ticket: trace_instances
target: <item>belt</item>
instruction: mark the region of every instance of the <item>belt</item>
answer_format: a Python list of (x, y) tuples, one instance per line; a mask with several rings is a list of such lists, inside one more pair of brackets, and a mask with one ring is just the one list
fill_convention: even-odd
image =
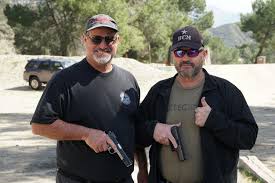
[[(58, 174), (59, 173), (64, 176), (68, 178), (79, 182), (80, 183), (123, 183), (127, 180), (129, 179), (125, 178), (109, 181), (98, 181), (86, 179), (76, 175), (74, 175), (70, 173), (66, 172), (63, 170), (59, 168), (58, 170)], [(129, 176), (128, 178), (130, 178)]]

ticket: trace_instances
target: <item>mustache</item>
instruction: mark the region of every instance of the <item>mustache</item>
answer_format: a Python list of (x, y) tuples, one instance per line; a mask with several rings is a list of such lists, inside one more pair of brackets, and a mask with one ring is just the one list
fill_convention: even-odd
[(179, 64), (180, 67), (184, 65), (189, 65), (193, 67), (194, 67), (194, 65), (191, 61), (187, 60), (189, 61), (181, 61)]
[(103, 48), (95, 48), (94, 51), (98, 51), (105, 52), (109, 53), (112, 52), (112, 48), (107, 48), (101, 49)]

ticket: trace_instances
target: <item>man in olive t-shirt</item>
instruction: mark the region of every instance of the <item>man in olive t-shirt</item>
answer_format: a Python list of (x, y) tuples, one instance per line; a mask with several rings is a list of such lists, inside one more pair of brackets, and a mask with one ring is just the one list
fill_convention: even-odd
[(180, 130), (181, 135), (183, 144), (183, 148), (185, 155), (186, 161), (179, 161), (178, 157), (179, 156), (175, 155), (176, 151), (171, 151), (171, 148), (168, 146), (162, 146), (161, 149), (160, 156), (162, 175), (168, 180), (172, 182), (200, 182), (202, 179), (202, 168), (201, 153), (200, 140), (199, 127), (195, 125), (195, 109), (198, 105), (204, 82), (204, 80), (194, 87), (186, 88), (180, 85), (179, 81), (176, 80), (173, 84), (169, 101), (168, 111), (167, 116), (167, 124), (172, 124), (181, 123)]
[[(237, 166), (240, 149), (251, 149), (255, 143), (258, 131), (258, 127), (241, 91), (231, 83), (225, 79), (214, 76), (208, 73), (202, 66), (209, 52), (204, 47), (202, 36), (196, 28), (191, 26), (186, 26), (175, 31), (172, 40), (171, 52), (177, 72), (175, 76), (158, 82), (152, 87), (139, 107), (138, 112), (139, 123), (136, 128), (137, 132), (144, 132), (143, 138), (138, 143), (144, 146), (150, 146), (150, 165), (149, 182), (155, 183), (237, 183)], [(173, 144), (174, 148), (178, 148), (171, 131), (172, 126), (178, 126), (186, 159), (182, 161), (178, 157), (177, 153), (172, 151), (170, 145)]]

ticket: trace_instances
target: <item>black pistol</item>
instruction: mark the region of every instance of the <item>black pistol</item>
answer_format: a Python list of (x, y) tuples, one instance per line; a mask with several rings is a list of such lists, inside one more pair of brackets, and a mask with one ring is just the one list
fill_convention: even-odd
[(109, 130), (108, 135), (115, 145), (116, 145), (117, 150), (115, 153), (114, 151), (112, 152), (108, 149), (111, 154), (116, 153), (117, 153), (120, 159), (122, 160), (126, 167), (130, 167), (133, 163), (132, 161), (127, 155), (120, 144), (117, 140), (115, 135), (111, 130), (110, 132)]
[(176, 150), (178, 157), (180, 161), (182, 161), (186, 160), (183, 148), (183, 144), (181, 138), (181, 136), (179, 132), (179, 128), (178, 126), (175, 126), (171, 127), (171, 132), (176, 141), (177, 144), (177, 148), (175, 149), (172, 143), (170, 141), (170, 145), (173, 152), (174, 151)]

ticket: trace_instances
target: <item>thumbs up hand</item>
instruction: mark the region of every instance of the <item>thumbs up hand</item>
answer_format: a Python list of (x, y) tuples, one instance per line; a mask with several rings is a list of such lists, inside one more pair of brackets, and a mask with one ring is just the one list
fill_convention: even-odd
[(204, 126), (207, 119), (211, 111), (211, 108), (207, 103), (205, 99), (205, 97), (202, 97), (201, 101), (202, 107), (197, 107), (195, 110), (195, 124), (200, 127), (203, 127)]

